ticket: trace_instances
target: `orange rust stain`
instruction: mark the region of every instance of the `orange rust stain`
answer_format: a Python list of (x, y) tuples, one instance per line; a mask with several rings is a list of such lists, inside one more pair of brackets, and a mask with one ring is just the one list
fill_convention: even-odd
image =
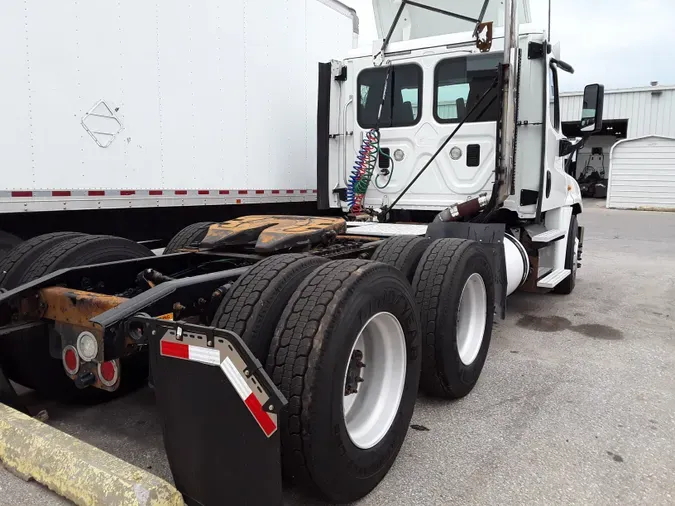
[(94, 328), (88, 320), (123, 303), (126, 298), (60, 287), (48, 287), (40, 290), (40, 298), (45, 307), (42, 317), (59, 322), (85, 327)]
[(305, 236), (315, 242), (320, 238), (321, 233), (332, 231), (339, 234), (345, 232), (346, 224), (343, 219), (330, 217), (319, 217), (260, 215), (252, 215), (238, 218), (224, 222), (211, 225), (205, 237), (202, 242), (202, 246), (209, 247), (227, 240), (236, 240), (238, 244), (252, 242), (256, 242), (259, 246), (277, 243), (285, 243), (304, 240)]

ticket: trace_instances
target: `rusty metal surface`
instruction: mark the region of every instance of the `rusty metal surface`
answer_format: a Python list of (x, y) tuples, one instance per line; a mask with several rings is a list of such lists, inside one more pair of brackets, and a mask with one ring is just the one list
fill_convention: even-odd
[(42, 317), (54, 321), (86, 328), (95, 328), (89, 320), (94, 317), (125, 302), (126, 298), (95, 293), (61, 287), (48, 287), (40, 290), (40, 296), (43, 310)]
[(333, 241), (337, 235), (346, 232), (346, 223), (342, 218), (323, 217), (276, 216), (253, 215), (243, 217), (212, 225), (200, 245), (201, 249), (217, 248), (225, 246), (255, 244), (255, 251), (259, 253), (272, 253), (280, 250), (315, 245), (325, 241)]

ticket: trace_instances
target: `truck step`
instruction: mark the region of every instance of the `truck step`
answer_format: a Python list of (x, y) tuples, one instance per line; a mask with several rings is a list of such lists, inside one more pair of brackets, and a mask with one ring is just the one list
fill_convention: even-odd
[(546, 288), (550, 289), (556, 286), (565, 279), (571, 274), (571, 269), (556, 269), (551, 272), (537, 282), (537, 287), (542, 288)]
[(531, 238), (533, 243), (549, 243), (562, 238), (565, 236), (565, 231), (557, 229), (551, 229), (546, 231), (532, 236)]

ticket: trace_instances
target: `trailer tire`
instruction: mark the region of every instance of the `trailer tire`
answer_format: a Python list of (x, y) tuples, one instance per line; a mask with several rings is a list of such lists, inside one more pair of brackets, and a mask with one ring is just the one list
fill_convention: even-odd
[(327, 261), (323, 258), (299, 254), (283, 254), (269, 257), (257, 263), (245, 274), (238, 278), (228, 291), (214, 315), (212, 326), (233, 331), (241, 337), (256, 357), (264, 364), (268, 355), (270, 343), (278, 322), (289, 300), (302, 281), (315, 269)]
[(199, 222), (187, 226), (178, 232), (169, 242), (165, 248), (163, 254), (165, 255), (179, 252), (182, 249), (188, 247), (197, 241), (201, 241), (206, 236), (209, 227), (216, 222)]
[[(308, 486), (330, 503), (348, 503), (364, 497), (381, 481), (393, 463), (406, 436), (417, 394), (421, 364), (418, 310), (409, 284), (401, 272), (389, 265), (363, 260), (338, 260), (321, 265), (305, 279), (292, 296), (276, 328), (266, 365), (267, 372), (290, 403), (280, 416), (283, 475), (290, 481)], [(348, 368), (361, 367), (355, 354), (359, 342), (365, 343), (367, 338), (370, 344), (364, 348), (362, 359), (367, 366), (356, 373), (364, 376), (363, 381), (354, 383), (361, 389), (362, 398), (346, 396)], [(375, 432), (360, 429), (373, 426)]]
[(481, 246), (474, 241), (462, 239), (438, 239), (431, 244), (421, 259), (412, 285), (421, 312), (423, 365), (420, 384), (429, 395), (443, 398), (456, 399), (467, 395), (474, 387), (479, 377), (486, 359), (491, 338), (494, 310), (494, 279), (490, 261)]
[(2, 260), (7, 253), (22, 242), (20, 238), (8, 232), (0, 231), (0, 260)]
[(46, 251), (56, 245), (66, 240), (84, 235), (76, 232), (57, 232), (36, 236), (18, 245), (11, 250), (0, 263), (0, 288), (11, 289), (17, 287), (26, 270), (31, 266), (34, 261)]
[(431, 240), (427, 238), (416, 236), (395, 236), (386, 239), (376, 248), (371, 258), (374, 261), (378, 261), (398, 268), (411, 283), (412, 281), (419, 261), (427, 247), (431, 244)]
[(578, 238), (578, 225), (577, 216), (573, 215), (571, 218), (567, 244), (566, 247), (566, 256), (564, 268), (571, 271), (570, 275), (566, 278), (553, 289), (553, 292), (557, 294), (571, 294), (574, 289), (576, 284), (577, 268), (578, 259), (576, 257), (576, 242)]
[[(112, 392), (94, 388), (78, 389), (75, 384), (65, 373), (60, 359), (53, 358), (50, 353), (49, 341), (51, 329), (46, 325), (12, 339), (7, 350), (11, 364), (7, 369), (7, 375), (16, 382), (36, 390), (45, 395), (62, 401), (86, 404), (94, 404), (111, 400), (142, 385), (147, 380), (149, 363), (146, 351), (122, 358), (120, 362), (120, 387)], [(111, 261), (153, 256), (150, 250), (130, 240), (111, 236), (85, 236), (81, 235), (67, 239), (54, 245), (33, 262), (22, 278), (19, 284), (27, 283), (61, 268), (86, 265)], [(31, 364), (31, 367), (17, 367), (18, 364)]]

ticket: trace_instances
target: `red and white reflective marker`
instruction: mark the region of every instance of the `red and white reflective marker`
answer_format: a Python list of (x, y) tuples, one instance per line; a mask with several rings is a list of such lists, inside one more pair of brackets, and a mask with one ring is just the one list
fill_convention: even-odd
[(220, 351), (216, 349), (199, 347), (181, 343), (161, 341), (161, 355), (166, 356), (200, 362), (211, 365), (220, 365)]
[(226, 357), (220, 365), (221, 368), (251, 413), (267, 436), (271, 435), (276, 431), (277, 427), (273, 419), (263, 409), (261, 404), (247, 383), (244, 377), (239, 372), (234, 364), (229, 357)]
[(268, 438), (278, 429), (276, 423), (264, 409), (245, 379), (228, 356), (221, 362), (220, 350), (161, 340), (160, 345), (160, 354), (164, 356), (194, 361), (209, 365), (219, 366), (222, 370), (246, 406)]

